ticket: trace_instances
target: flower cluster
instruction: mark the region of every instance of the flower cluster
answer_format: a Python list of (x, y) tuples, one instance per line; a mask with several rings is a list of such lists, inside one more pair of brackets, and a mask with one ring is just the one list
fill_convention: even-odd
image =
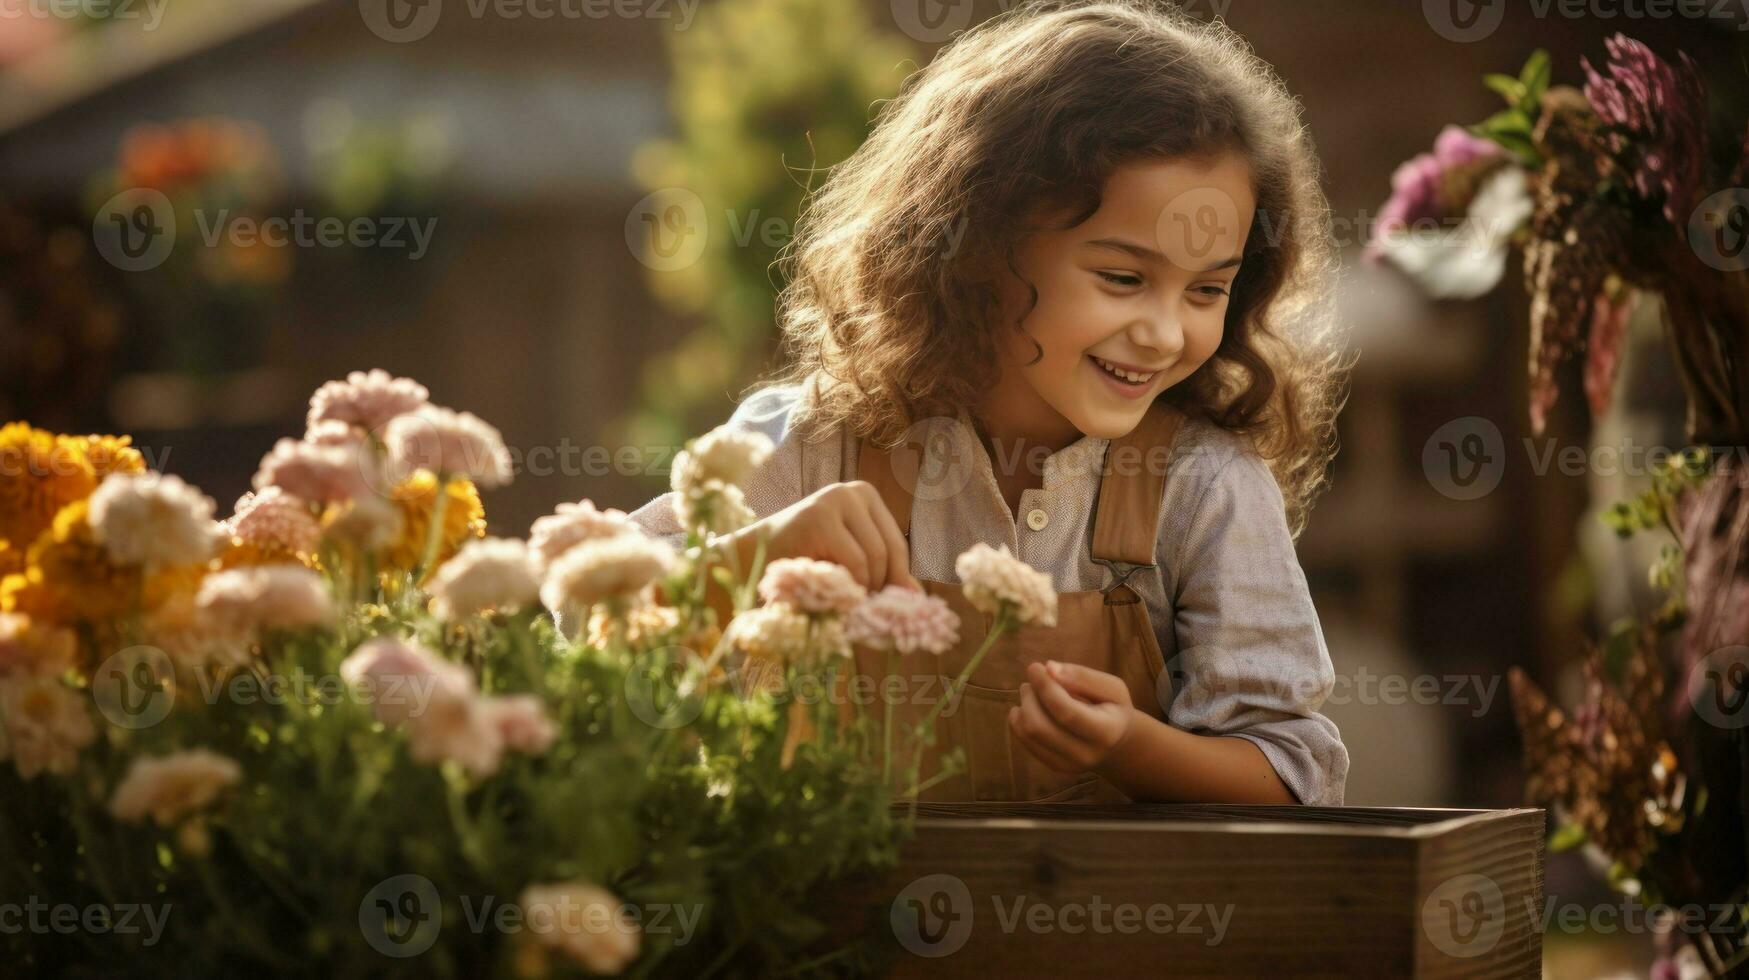
[(671, 487), (675, 493), (674, 507), (681, 526), (702, 537), (733, 532), (752, 522), (756, 516), (745, 503), (740, 484), (769, 458), (774, 448), (769, 438), (760, 433), (722, 426), (694, 440), (676, 456), (671, 472)]

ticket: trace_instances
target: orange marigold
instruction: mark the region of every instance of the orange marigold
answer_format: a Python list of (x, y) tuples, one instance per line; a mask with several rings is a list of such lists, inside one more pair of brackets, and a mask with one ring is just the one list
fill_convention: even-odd
[[(423, 556), (432, 514), (436, 500), (436, 477), (428, 471), (420, 470), (394, 488), (391, 498), (401, 512), (403, 520), (399, 539), (387, 550), (386, 559), (392, 567), (410, 571), (415, 568)], [(473, 482), (465, 478), (451, 478), (445, 494), (449, 498), (443, 516), (443, 525), (437, 556), (427, 575), (455, 554), (467, 539), (485, 537), (487, 527), (479, 492)]]
[(59, 440), (52, 433), (35, 429), (21, 421), (0, 426), (0, 538), (12, 543), (15, 548), (29, 547), (49, 528), (63, 507), (90, 496), (99, 480), (91, 461), (79, 446)]
[[(51, 621), (64, 623), (73, 620), (104, 620), (129, 614), (141, 593), (141, 572), (136, 568), (116, 566), (109, 560), (107, 550), (94, 539), (88, 518), (88, 503), (80, 499), (61, 509), (49, 530), (42, 533), (28, 551), (24, 585), (44, 593), (30, 596), (25, 603), (37, 606), (38, 612), (52, 614)], [(17, 600), (0, 597), (0, 603)]]
[(116, 436), (112, 435), (90, 434), (86, 435), (68, 435), (56, 437), (58, 444), (81, 453), (91, 464), (96, 481), (100, 482), (111, 473), (140, 473), (146, 470), (146, 463), (140, 451), (132, 447), (132, 437), (127, 435)]

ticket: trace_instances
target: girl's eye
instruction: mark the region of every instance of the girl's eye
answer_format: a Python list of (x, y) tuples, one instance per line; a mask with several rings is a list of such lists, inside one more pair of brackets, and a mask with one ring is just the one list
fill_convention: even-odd
[(1101, 270), (1096, 273), (1106, 281), (1114, 285), (1129, 287), (1133, 287), (1141, 284), (1141, 278), (1132, 274), (1116, 273)]
[(1222, 298), (1230, 295), (1227, 289), (1219, 286), (1212, 286), (1206, 286), (1196, 287), (1194, 291), (1206, 297), (1211, 301), (1217, 301)]

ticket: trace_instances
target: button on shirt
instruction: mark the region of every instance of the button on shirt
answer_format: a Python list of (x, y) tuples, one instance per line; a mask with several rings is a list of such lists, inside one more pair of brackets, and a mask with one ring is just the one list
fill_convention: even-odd
[[(1244, 437), (1195, 418), (1186, 420), (1168, 459), (1158, 528), (1125, 530), (1153, 534), (1157, 567), (1138, 570), (1127, 580), (1144, 601), (1174, 685), (1166, 717), (1176, 727), (1198, 734), (1240, 736), (1259, 746), (1284, 783), (1302, 804), (1341, 805), (1349, 758), (1335, 725), (1318, 712), (1334, 685), (1333, 667), (1287, 525), (1282, 497), (1272, 474)], [(912, 426), (907, 438), (924, 450), (914, 482), (910, 543), (911, 570), (916, 577), (956, 584), (955, 559), (975, 543), (1001, 545), (1051, 578), (1058, 592), (1093, 591), (1109, 585), (1111, 572), (1090, 559), (1094, 507), (1108, 440), (1088, 435), (1042, 460), (1042, 487), (1023, 490), (1019, 508), (1010, 511), (996, 480), (993, 462), (963, 409), (957, 419), (929, 419)], [(855, 441), (791, 429), (789, 419), (801, 391), (795, 385), (766, 388), (741, 402), (728, 425), (768, 435), (777, 449), (743, 487), (748, 506), (762, 518), (855, 471)], [(678, 545), (683, 536), (669, 492), (630, 515), (649, 533)], [(998, 446), (995, 464), (1008, 471), (1027, 462)]]

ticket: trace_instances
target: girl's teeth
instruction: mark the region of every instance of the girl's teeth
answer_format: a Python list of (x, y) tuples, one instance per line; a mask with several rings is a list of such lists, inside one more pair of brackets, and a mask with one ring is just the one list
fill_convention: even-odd
[(1152, 374), (1139, 374), (1122, 370), (1098, 357), (1093, 357), (1097, 364), (1108, 372), (1131, 383), (1143, 383), (1151, 378)]

